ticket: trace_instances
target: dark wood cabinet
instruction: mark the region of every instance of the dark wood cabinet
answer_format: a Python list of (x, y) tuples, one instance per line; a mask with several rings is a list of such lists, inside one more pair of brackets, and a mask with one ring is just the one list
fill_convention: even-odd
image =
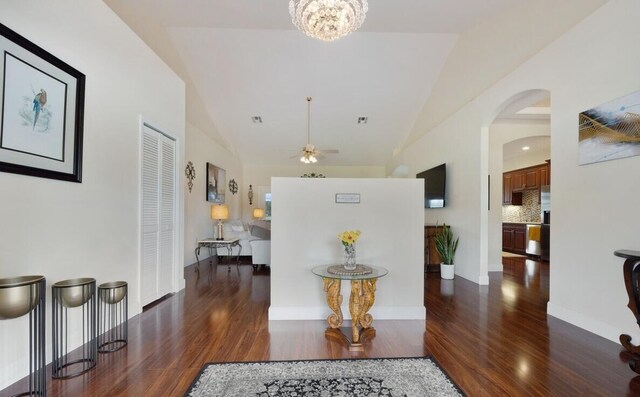
[(525, 187), (525, 172), (521, 171), (512, 171), (511, 173), (512, 179), (512, 183), (511, 185), (512, 191), (519, 191), (524, 189)]
[(525, 189), (539, 189), (540, 184), (539, 181), (540, 168), (536, 168), (532, 169), (525, 172)]
[(511, 181), (512, 177), (509, 173), (504, 173), (503, 176), (503, 204), (508, 205), (510, 205), (512, 201), (512, 189), (511, 185), (512, 183)]
[(505, 251), (520, 254), (526, 254), (526, 224), (507, 223), (503, 223), (503, 233), (502, 237), (503, 251)]
[(425, 272), (439, 272), (440, 268), (441, 258), (437, 251), (435, 246), (435, 242), (433, 236), (444, 226), (427, 225), (429, 226), (425, 226), (424, 233), (424, 256)]
[(538, 190), (538, 202), (540, 202), (540, 186), (550, 185), (550, 163), (543, 164), (512, 171), (503, 173), (503, 205), (522, 205), (522, 192), (526, 190)]
[(539, 168), (539, 177), (540, 181), (539, 185), (542, 186), (550, 185), (550, 168), (548, 164), (544, 165)]

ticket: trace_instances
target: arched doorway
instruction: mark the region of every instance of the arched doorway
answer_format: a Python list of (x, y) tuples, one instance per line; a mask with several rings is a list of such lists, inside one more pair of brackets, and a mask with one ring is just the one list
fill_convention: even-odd
[(550, 131), (551, 103), (550, 92), (545, 90), (528, 90), (519, 93), (506, 100), (496, 111), (494, 116), (483, 130), (487, 137), (487, 156), (484, 160), (487, 172), (490, 176), (487, 193), (489, 210), (482, 220), (485, 238), (482, 239), (482, 255), (486, 261), (487, 271), (502, 271), (503, 222), (540, 222), (539, 192), (532, 186), (518, 191), (518, 195), (526, 198), (525, 205), (515, 200), (513, 206), (506, 196), (510, 194), (510, 189), (503, 190), (503, 173), (541, 164), (551, 158), (550, 147)]

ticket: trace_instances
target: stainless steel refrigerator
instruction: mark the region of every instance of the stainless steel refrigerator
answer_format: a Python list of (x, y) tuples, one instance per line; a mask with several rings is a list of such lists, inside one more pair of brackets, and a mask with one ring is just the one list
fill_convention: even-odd
[(545, 261), (549, 261), (550, 243), (549, 245), (550, 237), (550, 217), (551, 209), (550, 190), (550, 186), (541, 186), (541, 220), (542, 222), (540, 239), (541, 237), (540, 246), (541, 251), (540, 254), (540, 258)]

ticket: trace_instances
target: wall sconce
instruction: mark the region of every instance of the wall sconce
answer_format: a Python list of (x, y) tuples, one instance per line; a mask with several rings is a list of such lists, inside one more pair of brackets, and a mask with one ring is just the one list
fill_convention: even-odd
[(185, 175), (188, 180), (188, 184), (189, 192), (191, 193), (193, 185), (193, 181), (196, 177), (196, 172), (193, 163), (189, 161), (185, 169)]
[(229, 219), (229, 209), (227, 205), (223, 204), (216, 205), (211, 205), (211, 218), (218, 221), (217, 227), (216, 240), (224, 240), (223, 233), (223, 220)]

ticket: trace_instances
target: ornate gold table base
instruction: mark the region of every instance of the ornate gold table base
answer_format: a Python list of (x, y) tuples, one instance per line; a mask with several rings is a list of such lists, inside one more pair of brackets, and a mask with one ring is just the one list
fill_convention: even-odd
[(349, 309), (352, 320), (351, 333), (352, 337), (350, 340), (347, 336), (340, 328), (343, 323), (343, 317), (341, 306), (343, 299), (341, 292), (341, 279), (323, 278), (324, 286), (328, 306), (334, 312), (326, 318), (330, 328), (325, 331), (325, 336), (335, 339), (348, 346), (350, 351), (363, 351), (362, 345), (365, 341), (374, 337), (376, 333), (372, 325), (373, 319), (372, 315), (368, 313), (375, 301), (376, 279), (351, 280), (351, 292), (349, 302)]

